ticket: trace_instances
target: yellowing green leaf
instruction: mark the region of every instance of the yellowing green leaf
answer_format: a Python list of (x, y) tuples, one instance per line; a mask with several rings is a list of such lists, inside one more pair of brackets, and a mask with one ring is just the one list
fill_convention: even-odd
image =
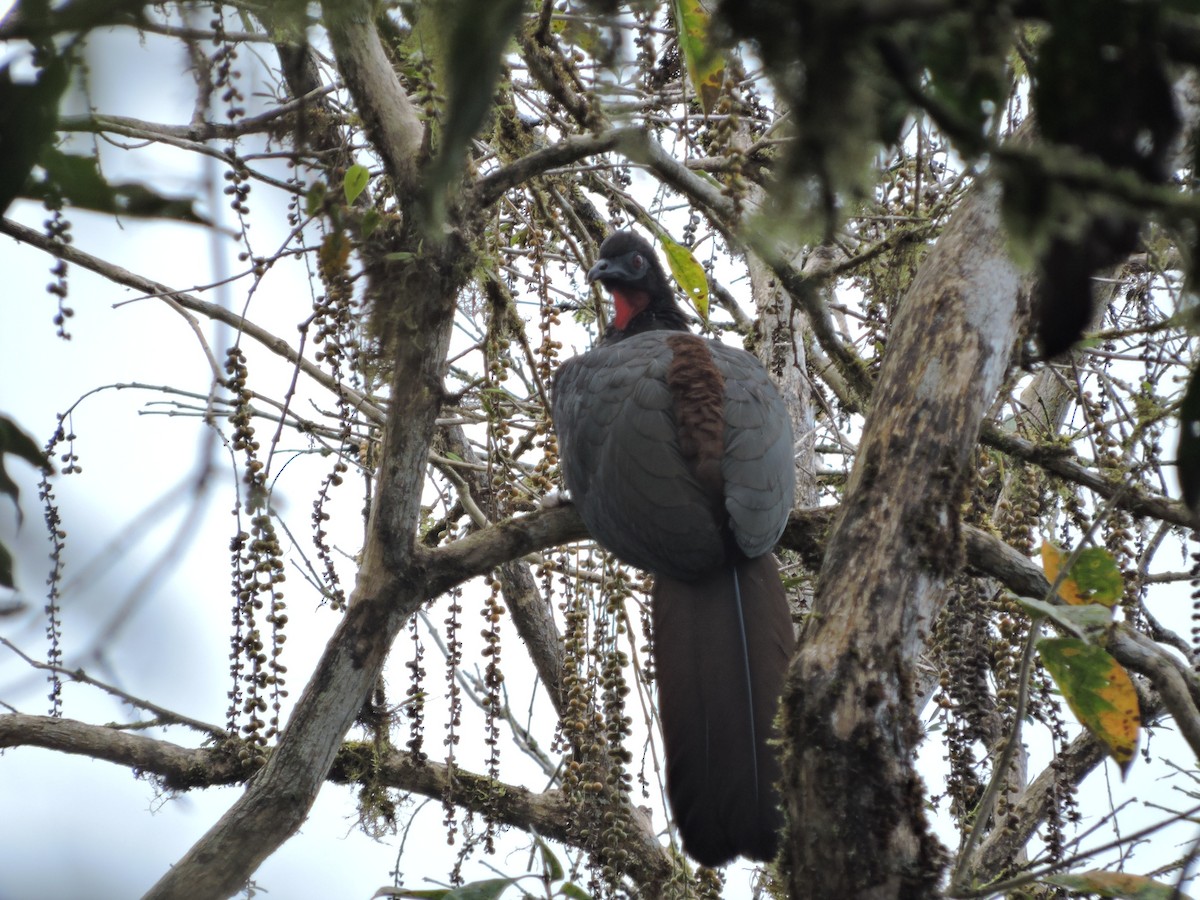
[(659, 240), (667, 258), (669, 267), (673, 275), (698, 312), (702, 320), (707, 321), (709, 312), (709, 294), (707, 276), (702, 266), (687, 248), (664, 235), (660, 235)]
[(1088, 595), (1090, 602), (1112, 607), (1120, 600), (1124, 590), (1123, 578), (1115, 560), (1108, 550), (1098, 547), (1090, 547), (1081, 551), (1070, 573), (1080, 590)]
[(1015, 601), (1033, 616), (1047, 618), (1069, 633), (1084, 639), (1103, 635), (1112, 620), (1112, 610), (1099, 604), (1068, 605), (1048, 603), (1036, 598), (1017, 597)]
[[(1058, 596), (1067, 603), (1075, 605), (1097, 603), (1112, 608), (1121, 597), (1124, 589), (1123, 578), (1112, 555), (1105, 548), (1089, 547), (1081, 551), (1067, 576), (1059, 583)], [(1063, 563), (1070, 554), (1050, 542), (1044, 542), (1041, 548), (1044, 571), (1048, 580), (1054, 582)]]
[[(1060, 569), (1068, 554), (1060, 548), (1049, 542), (1042, 542), (1041, 551), (1044, 572), (1048, 580), (1052, 583), (1057, 579)], [(1078, 588), (1073, 579), (1068, 575), (1060, 582), (1057, 593), (1060, 598), (1068, 604), (1077, 605), (1086, 603), (1087, 599), (1080, 594)]]
[(1083, 873), (1055, 875), (1042, 879), (1045, 883), (1081, 893), (1122, 900), (1169, 900), (1174, 897), (1180, 900), (1192, 900), (1188, 895), (1176, 891), (1175, 887), (1146, 877), (1123, 873), (1097, 870)]
[(710, 23), (711, 17), (702, 0), (675, 0), (674, 7), (679, 44), (682, 49), (689, 78), (706, 115), (711, 112), (719, 96), (725, 73), (725, 63), (723, 57), (710, 42)]
[(1054, 679), (1078, 720), (1105, 746), (1124, 772), (1132, 759), (1137, 745), (1140, 722), (1140, 711), (1136, 691), (1128, 675), (1118, 662), (1102, 648), (1075, 638), (1048, 638), (1037, 642), (1043, 663)]
[(347, 204), (353, 204), (366, 188), (369, 180), (369, 172), (366, 166), (355, 164), (347, 169), (343, 182), (343, 187)]

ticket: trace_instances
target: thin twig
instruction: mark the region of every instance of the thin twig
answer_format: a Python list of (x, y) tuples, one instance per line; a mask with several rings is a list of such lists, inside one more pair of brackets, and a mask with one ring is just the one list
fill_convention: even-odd
[(33, 668), (55, 674), (77, 682), (95, 687), (137, 708), (142, 709), (155, 715), (162, 723), (183, 725), (204, 733), (216, 739), (228, 738), (228, 732), (222, 727), (203, 722), (165, 708), (145, 699), (136, 697), (114, 686), (88, 675), (82, 668), (71, 669), (39, 661), (29, 656), (8, 639), (0, 635), (0, 643)]

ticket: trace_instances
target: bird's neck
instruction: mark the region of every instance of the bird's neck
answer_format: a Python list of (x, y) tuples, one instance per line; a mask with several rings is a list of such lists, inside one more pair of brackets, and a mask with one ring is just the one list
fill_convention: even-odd
[(640, 333), (659, 330), (678, 331), (690, 331), (688, 320), (683, 310), (673, 300), (665, 303), (652, 303), (623, 322), (615, 322), (606, 330), (605, 343), (612, 343)]

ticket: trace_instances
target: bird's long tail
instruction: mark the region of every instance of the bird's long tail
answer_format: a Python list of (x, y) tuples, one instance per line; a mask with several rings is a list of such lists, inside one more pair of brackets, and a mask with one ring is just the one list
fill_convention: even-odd
[(710, 579), (692, 583), (656, 576), (652, 605), (659, 704), (667, 762), (667, 792), (686, 852), (703, 865), (718, 866), (739, 855), (764, 861), (775, 856), (782, 819), (776, 787), (780, 772), (776, 749), (769, 743), (787, 666), (794, 642), (790, 613), (776, 563), (770, 554), (722, 570)]

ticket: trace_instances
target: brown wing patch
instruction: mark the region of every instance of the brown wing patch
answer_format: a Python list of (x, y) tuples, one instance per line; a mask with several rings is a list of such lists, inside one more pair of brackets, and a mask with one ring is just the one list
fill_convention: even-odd
[(725, 489), (720, 465), (724, 454), (724, 376), (715, 364), (707, 341), (693, 335), (681, 334), (668, 338), (667, 343), (674, 355), (667, 371), (667, 382), (673, 397), (679, 447), (683, 457), (706, 492), (719, 508)]

